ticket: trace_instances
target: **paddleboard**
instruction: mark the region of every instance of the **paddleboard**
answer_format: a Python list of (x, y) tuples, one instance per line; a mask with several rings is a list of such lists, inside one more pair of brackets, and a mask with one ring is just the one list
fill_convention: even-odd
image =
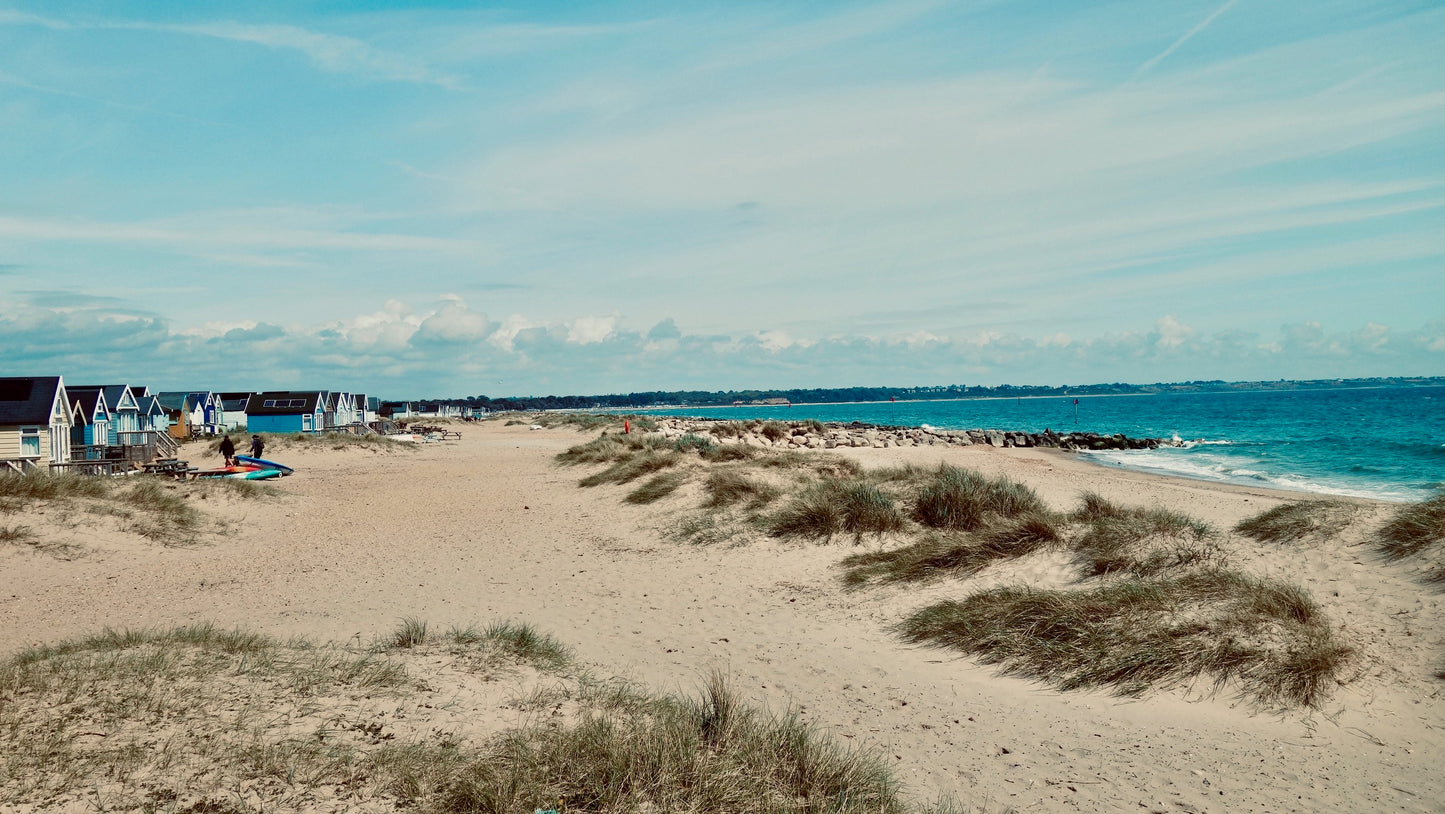
[(264, 469), (277, 471), (282, 475), (288, 475), (294, 473), (294, 469), (279, 463), (265, 459), (261, 459), (243, 455), (235, 455), (234, 458), (239, 463), (263, 467)]
[(195, 477), (202, 478), (263, 479), (282, 476), (284, 473), (276, 469), (269, 469), (251, 465), (246, 466), (234, 466), (205, 470), (200, 470), (195, 473)]

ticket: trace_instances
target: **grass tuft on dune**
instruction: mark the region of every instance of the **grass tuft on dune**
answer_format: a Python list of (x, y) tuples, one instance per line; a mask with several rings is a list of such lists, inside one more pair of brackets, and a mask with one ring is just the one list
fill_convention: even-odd
[(1307, 539), (1327, 537), (1337, 532), (1354, 510), (1349, 504), (1335, 500), (1309, 500), (1284, 504), (1242, 521), (1236, 525), (1234, 531), (1264, 543), (1281, 544), (1300, 542)]
[(1063, 591), (1008, 586), (978, 592), (963, 600), (938, 602), (911, 614), (898, 628), (907, 641), (961, 650), (978, 656), (984, 663), (1000, 665), (1007, 674), (1040, 679), (1066, 690), (1106, 687), (1121, 695), (1140, 696), (1155, 688), (1190, 686), (1203, 677), (1217, 689), (1233, 682), (1244, 695), (1265, 706), (1317, 706), (1343, 669), (1352, 649), (1337, 640), (1310, 597), (1298, 587), (1223, 570), (1203, 570), (1177, 577), (1152, 580), (1131, 578), (1086, 590)]
[(1427, 557), (1426, 578), (1432, 582), (1445, 583), (1445, 561), (1441, 560), (1445, 552), (1445, 493), (1427, 500), (1401, 508), (1376, 534), (1376, 545), (1379, 551), (1391, 559)]
[[(752, 706), (715, 672), (694, 696), (656, 695), (629, 683), (574, 673), (568, 648), (528, 625), (509, 621), (430, 634), (425, 620), (409, 618), (372, 648), (320, 645), (201, 625), (162, 631), (117, 631), (17, 653), (0, 665), (0, 809), (78, 808), (201, 811), (292, 810), (319, 807), (436, 812), (508, 812), (549, 808), (571, 811), (701, 811), (744, 814), (785, 811), (889, 814), (923, 810), (905, 802), (887, 764), (875, 754), (847, 749), (792, 715), (772, 716)], [(477, 735), (446, 725), (456, 694), (509, 677), (518, 680), (517, 696)]]

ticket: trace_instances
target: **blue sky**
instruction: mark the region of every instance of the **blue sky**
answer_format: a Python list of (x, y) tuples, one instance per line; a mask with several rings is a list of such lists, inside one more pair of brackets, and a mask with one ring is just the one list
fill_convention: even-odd
[(1212, 2), (541, 3), (523, 4), (0, 2), (0, 357), (4, 373), (220, 389), (340, 387), (393, 397), (621, 392), (637, 390), (1445, 375), (1445, 9), (1439, 2)]

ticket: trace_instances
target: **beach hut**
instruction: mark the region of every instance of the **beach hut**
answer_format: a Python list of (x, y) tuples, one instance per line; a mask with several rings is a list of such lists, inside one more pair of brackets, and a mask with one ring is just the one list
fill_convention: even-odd
[(332, 429), (336, 427), (336, 410), (339, 393), (332, 391), (321, 391), (321, 401), (323, 405), (323, 426), (327, 429)]
[(220, 426), (218, 422), (218, 403), (211, 391), (196, 391), (188, 394), (193, 432), (209, 435), (214, 435), (220, 433)]
[(369, 397), (363, 393), (357, 393), (353, 395), (356, 420), (361, 423), (367, 424), (376, 419), (376, 410), (379, 405), (379, 400), (373, 397)]
[(187, 439), (197, 434), (212, 434), (216, 433), (214, 400), (209, 392), (199, 391), (186, 392), (180, 391), (166, 391), (155, 395), (167, 416), (168, 432), (175, 439)]
[(217, 422), (222, 432), (231, 431), (241, 428), (246, 425), (246, 410), (250, 397), (255, 394), (248, 392), (222, 392), (214, 394), (217, 405)]
[(165, 412), (156, 396), (147, 394), (137, 395), (138, 405), (138, 414), (142, 431), (166, 434), (169, 423)]
[(70, 432), (71, 443), (75, 447), (89, 447), (85, 458), (103, 457), (97, 451), (111, 445), (111, 412), (108, 406), (103, 389), (78, 387), (68, 391), (68, 397), (72, 404), (72, 422)]
[(325, 391), (268, 391), (252, 395), (248, 401), (246, 412), (248, 430), (253, 433), (267, 432), (280, 433), (308, 433), (321, 432), (326, 429)]
[(42, 465), (67, 463), (70, 457), (70, 432), (72, 409), (61, 376), (46, 377), (0, 377), (0, 467), (23, 472)]
[(138, 402), (130, 387), (123, 385), (80, 385), (68, 388), (72, 398), (82, 392), (98, 390), (103, 393), (105, 404), (109, 412), (106, 439), (99, 441), (88, 441), (87, 443), (115, 446), (142, 446), (145, 440), (137, 435), (141, 432)]
[(360, 422), (356, 408), (355, 396), (349, 392), (337, 391), (336, 398), (335, 423), (337, 427), (349, 427)]

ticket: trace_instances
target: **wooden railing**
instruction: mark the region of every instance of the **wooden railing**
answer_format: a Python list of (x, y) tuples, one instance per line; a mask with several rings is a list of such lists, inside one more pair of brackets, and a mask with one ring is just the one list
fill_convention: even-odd
[(112, 475), (133, 469), (130, 462), (120, 459), (110, 460), (74, 460), (64, 463), (50, 463), (51, 472), (66, 472), (89, 475)]
[[(109, 463), (118, 468), (127, 468), (134, 464), (144, 464), (160, 458), (175, 458), (180, 445), (166, 433), (157, 431), (123, 431), (117, 433), (117, 445), (72, 445), (70, 464)], [(83, 467), (79, 470), (91, 473), (89, 469)]]
[(150, 430), (152, 431), (138, 431), (118, 432), (116, 437), (120, 446), (131, 447), (150, 448), (150, 453), (146, 460), (151, 460), (157, 458), (173, 458), (179, 450), (179, 443), (166, 432)]
[(9, 471), (24, 475), (37, 470), (40, 467), (35, 459), (5, 459), (0, 461), (0, 471)]

